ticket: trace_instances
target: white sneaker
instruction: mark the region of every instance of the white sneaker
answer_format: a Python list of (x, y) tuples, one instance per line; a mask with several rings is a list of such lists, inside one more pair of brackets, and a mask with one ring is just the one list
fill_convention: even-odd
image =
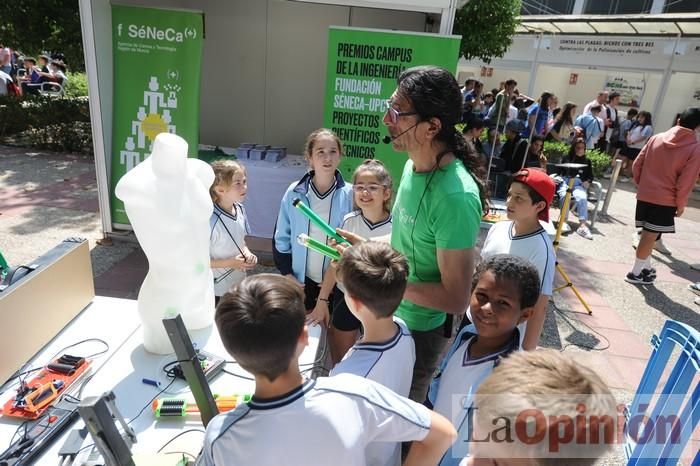
[(588, 240), (593, 240), (593, 236), (589, 229), (585, 226), (580, 226), (576, 231), (576, 233)]
[(626, 176), (622, 175), (624, 176), (620, 176), (618, 179), (619, 182), (626, 183), (630, 182), (630, 178)]
[(566, 222), (565, 222), (562, 227), (562, 233), (570, 233), (572, 230), (571, 226)]
[(654, 249), (662, 254), (667, 255), (672, 255), (672, 252), (666, 247), (662, 241), (662, 239), (660, 239), (655, 242)]

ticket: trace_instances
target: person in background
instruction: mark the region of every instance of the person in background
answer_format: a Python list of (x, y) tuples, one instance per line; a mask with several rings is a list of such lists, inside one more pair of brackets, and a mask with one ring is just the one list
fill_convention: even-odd
[[(635, 108), (630, 108), (627, 112), (624, 120), (620, 124), (618, 137), (617, 141), (611, 141), (611, 143), (616, 148), (614, 154), (611, 160), (611, 164), (603, 175), (604, 178), (609, 179), (611, 178), (616, 159), (623, 159), (623, 169), (627, 160), (621, 154), (627, 150), (626, 138), (628, 133), (636, 119), (639, 111)], [(677, 122), (678, 117), (677, 115), (676, 120)]]
[[(563, 163), (585, 164), (584, 168), (579, 169), (575, 179), (570, 202), (575, 208), (579, 221), (579, 226), (575, 232), (588, 240), (594, 239), (588, 227), (588, 205), (587, 190), (593, 180), (592, 164), (586, 155), (586, 145), (582, 137), (574, 140), (570, 148), (568, 155), (563, 159)], [(563, 182), (560, 183), (557, 190), (560, 201), (560, 207), (562, 207), (567, 191), (570, 180), (570, 176), (563, 176)], [(571, 228), (568, 223), (568, 211), (563, 214), (564, 224), (562, 228), (563, 233), (570, 232)]]
[(553, 140), (569, 144), (574, 139), (574, 120), (577, 108), (576, 104), (572, 102), (567, 102), (561, 112), (557, 115), (551, 128), (547, 135), (547, 140)]
[(627, 162), (624, 174), (618, 180), (622, 182), (629, 182), (632, 175), (632, 166), (634, 161), (646, 143), (653, 134), (652, 117), (650, 113), (646, 111), (640, 111), (627, 134), (626, 141), (626, 149), (623, 155)]
[(540, 136), (544, 137), (546, 133), (546, 126), (547, 122), (550, 118), (550, 111), (554, 108), (553, 104), (555, 96), (551, 93), (546, 91), (541, 94), (539, 102), (529, 107), (527, 111), (527, 121), (525, 130), (522, 134), (523, 137), (528, 138), (531, 136)]
[(593, 149), (600, 137), (603, 127), (599, 116), (604, 108), (599, 105), (592, 105), (589, 112), (585, 112), (577, 117), (574, 123), (575, 128), (580, 128), (580, 134), (575, 133), (575, 137), (583, 137), (586, 143), (586, 147), (589, 149)]
[(626, 275), (625, 280), (630, 283), (652, 285), (656, 277), (656, 271), (651, 264), (651, 252), (660, 232), (666, 234), (675, 232), (675, 217), (680, 217), (683, 213), (691, 192), (700, 174), (700, 108), (692, 107), (683, 112), (678, 120), (677, 125), (665, 132), (652, 136), (635, 159), (633, 166), (634, 181), (637, 186), (637, 202), (635, 216), (635, 226), (642, 229), (641, 237), (636, 250), (636, 257), (631, 271)]

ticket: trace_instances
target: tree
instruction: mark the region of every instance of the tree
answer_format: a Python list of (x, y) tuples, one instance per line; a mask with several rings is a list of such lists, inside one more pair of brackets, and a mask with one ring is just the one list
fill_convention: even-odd
[(479, 59), (489, 64), (492, 58), (502, 57), (512, 43), (512, 38), (519, 23), (518, 17), (521, 9), (521, 0), (470, 0), (462, 7), (456, 11), (453, 29), (453, 33), (462, 36), (460, 48), (460, 53), (466, 60)]
[(84, 60), (78, 0), (14, 0), (3, 9), (0, 27), (0, 43), (7, 47), (19, 50), (26, 55), (37, 55), (43, 52), (51, 54), (60, 53), (64, 54), (66, 63), (70, 71), (84, 71)]

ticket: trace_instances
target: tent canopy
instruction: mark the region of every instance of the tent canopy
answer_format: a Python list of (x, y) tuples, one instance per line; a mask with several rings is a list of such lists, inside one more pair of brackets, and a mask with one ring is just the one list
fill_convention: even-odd
[(681, 14), (629, 15), (542, 15), (521, 17), (521, 23), (515, 31), (520, 34), (565, 34), (569, 35), (586, 34), (663, 36), (700, 37), (700, 13), (683, 13)]

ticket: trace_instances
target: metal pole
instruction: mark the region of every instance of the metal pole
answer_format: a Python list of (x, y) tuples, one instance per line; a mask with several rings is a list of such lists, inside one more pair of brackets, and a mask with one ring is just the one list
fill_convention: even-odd
[(680, 32), (676, 38), (672, 52), (666, 68), (663, 75), (660, 88), (654, 101), (654, 106), (652, 111), (655, 116), (659, 114), (663, 99), (667, 93), (669, 88), (670, 80), (672, 76), (673, 63), (681, 36)]
[[(499, 127), (502, 111), (502, 107), (504, 107), (507, 95), (504, 91), (503, 95), (503, 99), (501, 103), (501, 108), (497, 108), (496, 110), (498, 113), (496, 125), (496, 133), (495, 138), (491, 146), (491, 150), (490, 152), (486, 179), (488, 183), (488, 181), (490, 178), (491, 165), (494, 154), (495, 146), (495, 142), (499, 137)], [(487, 141), (488, 137), (489, 130), (487, 127)], [(510, 105), (510, 100), (508, 100), (508, 105)]]
[(610, 184), (606, 193), (603, 207), (600, 213), (603, 215), (607, 216), (608, 208), (614, 192), (619, 174), (622, 164), (622, 159), (616, 159), (615, 164), (611, 178)]

